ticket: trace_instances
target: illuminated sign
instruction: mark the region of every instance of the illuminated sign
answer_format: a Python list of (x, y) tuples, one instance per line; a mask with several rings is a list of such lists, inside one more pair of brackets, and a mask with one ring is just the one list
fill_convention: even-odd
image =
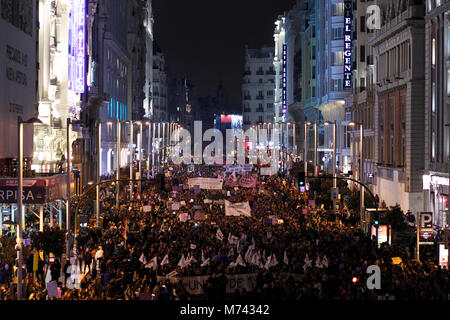
[(352, 4), (352, 0), (345, 0), (344, 5), (344, 88), (352, 88), (352, 23), (353, 19)]
[[(390, 225), (380, 225), (378, 228), (378, 245), (380, 246), (382, 243), (387, 242), (390, 244), (391, 242), (391, 236), (392, 234)], [(377, 232), (377, 228), (374, 226), (372, 226), (371, 231), (371, 236), (376, 236)]]
[(282, 82), (283, 86), (282, 91), (282, 113), (285, 114), (287, 113), (287, 46), (285, 43), (283, 46), (283, 75)]
[(77, 93), (85, 93), (85, 14), (85, 0), (72, 0), (71, 5), (69, 31), (69, 85), (70, 89)]
[(447, 267), (448, 265), (448, 249), (445, 249), (445, 246), (442, 244), (440, 244), (439, 247), (439, 265), (442, 267)]

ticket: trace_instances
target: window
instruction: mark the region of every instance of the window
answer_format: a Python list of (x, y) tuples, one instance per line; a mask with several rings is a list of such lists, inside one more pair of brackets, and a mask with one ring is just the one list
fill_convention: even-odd
[(332, 15), (335, 16), (343, 16), (344, 14), (344, 3), (335, 3), (337, 4), (332, 4)]
[(360, 47), (360, 62), (365, 62), (365, 46), (363, 45), (361, 46)]
[(360, 77), (360, 92), (364, 91), (366, 87), (366, 80), (363, 76), (361, 79)]
[(341, 79), (333, 79), (332, 82), (332, 91), (342, 91), (343, 85), (343, 80)]
[(432, 64), (433, 66), (436, 65), (436, 38), (433, 38), (432, 41)]
[(267, 91), (267, 96), (273, 96), (273, 91), (271, 90), (269, 91)]
[(343, 28), (333, 28), (333, 40), (345, 39), (344, 38), (344, 33)]
[(338, 51), (336, 52), (332, 52), (331, 58), (332, 58), (331, 64), (335, 66), (339, 66), (344, 64), (344, 52), (342, 51)]
[(365, 32), (365, 27), (366, 23), (365, 20), (365, 16), (360, 16), (360, 30), (361, 32)]

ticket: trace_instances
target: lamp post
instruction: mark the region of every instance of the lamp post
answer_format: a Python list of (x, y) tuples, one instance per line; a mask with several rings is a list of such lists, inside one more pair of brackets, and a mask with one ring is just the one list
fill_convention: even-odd
[(23, 124), (42, 124), (42, 121), (36, 118), (29, 119), (28, 121), (22, 121), (22, 119), (19, 115), (18, 120), (18, 154), (17, 169), (18, 189), (17, 196), (18, 216), (17, 237), (16, 241), (17, 261), (17, 299), (20, 300), (22, 299), (22, 294), (23, 284), (22, 277), (23, 255), (23, 221), (22, 217), (23, 213), (23, 202), (22, 198), (23, 192)]
[(146, 122), (146, 123), (148, 126), (148, 130), (147, 147), (147, 174), (149, 174), (150, 168), (150, 164), (151, 146), (151, 122)]
[[(364, 171), (364, 161), (363, 146), (363, 142), (364, 134), (363, 125), (352, 121), (352, 122), (349, 123), (349, 126), (355, 127), (359, 125), (360, 129), (360, 134), (359, 153), (359, 180), (362, 184), (363, 183)], [(365, 220), (364, 209), (364, 192), (363, 188), (360, 188), (360, 219), (361, 229), (365, 230), (364, 229)]]
[(309, 126), (313, 123), (308, 121), (304, 123), (304, 165), (305, 177), (309, 176), (308, 175), (307, 161), (308, 147), (308, 138), (307, 140), (308, 134), (307, 136), (308, 130), (308, 126)]
[(130, 139), (129, 143), (130, 163), (129, 173), (130, 181), (130, 200), (133, 200), (133, 168), (134, 148), (134, 144), (133, 146), (134, 140), (134, 125), (133, 121), (129, 120), (130, 126)]
[(317, 176), (318, 174), (318, 160), (317, 143), (317, 139), (318, 129), (317, 122), (314, 122), (314, 176)]
[(140, 130), (139, 150), (139, 165), (138, 169), (139, 173), (139, 179), (138, 186), (139, 194), (141, 197), (142, 185), (141, 181), (142, 179), (142, 158), (143, 140), (143, 126), (142, 122), (136, 122), (139, 124)]
[[(334, 190), (337, 186), (336, 173), (336, 121), (332, 122), (327, 121), (325, 124), (326, 126), (331, 125), (333, 125), (333, 157), (332, 165), (333, 183), (333, 188)], [(336, 212), (336, 201), (334, 197), (333, 198), (333, 210), (335, 214)]]
[[(70, 212), (70, 207), (71, 203), (70, 199), (71, 195), (70, 190), (70, 185), (71, 163), (71, 147), (70, 138), (72, 126), (71, 119), (67, 117), (67, 171), (66, 192), (67, 196), (66, 213), (66, 228), (67, 232), (66, 251), (66, 258), (69, 258), (70, 250), (70, 219), (71, 221)], [(76, 227), (75, 225), (74, 237), (76, 232)]]
[(100, 192), (98, 183), (100, 182), (101, 170), (101, 136), (102, 124), (100, 121), (98, 124), (98, 149), (97, 170), (97, 177), (96, 196), (96, 225), (97, 229), (99, 226), (100, 206)]
[(121, 124), (119, 120), (117, 120), (117, 147), (116, 145), (117, 151), (117, 161), (116, 180), (117, 180), (116, 185), (116, 206), (118, 210), (120, 207), (119, 193), (120, 191), (120, 181), (119, 183), (120, 177), (121, 156)]

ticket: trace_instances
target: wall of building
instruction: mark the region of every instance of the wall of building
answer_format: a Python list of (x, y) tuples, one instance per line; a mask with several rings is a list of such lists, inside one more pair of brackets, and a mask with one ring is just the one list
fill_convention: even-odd
[[(17, 157), (18, 131), (18, 115), (25, 120), (36, 116), (37, 111), (36, 76), (37, 65), (36, 52), (36, 38), (37, 3), (33, 0), (8, 0), (0, 2), (0, 28), (1, 32), (0, 43), (0, 85), (0, 175), (11, 175), (14, 167), (12, 159)], [(32, 128), (26, 125), (24, 144), (24, 156), (30, 158), (33, 154)]]
[(243, 101), (243, 118), (244, 130), (258, 123), (273, 122), (275, 114), (274, 109), (275, 80), (274, 57), (274, 47), (266, 47), (259, 49), (249, 49), (246, 47), (246, 60), (244, 78), (242, 87)]

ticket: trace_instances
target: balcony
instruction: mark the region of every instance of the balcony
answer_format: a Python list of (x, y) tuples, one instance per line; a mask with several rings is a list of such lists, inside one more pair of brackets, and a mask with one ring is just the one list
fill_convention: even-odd
[(251, 111), (251, 109), (249, 108), (244, 108), (244, 112), (250, 113)]
[(243, 74), (243, 76), (246, 76), (251, 75), (251, 71), (245, 71)]
[(263, 113), (264, 113), (264, 109), (262, 108), (258, 108), (257, 107), (256, 112)]
[(251, 96), (244, 96), (244, 100), (251, 100)]
[(264, 71), (262, 70), (260, 70), (256, 72), (256, 75), (264, 75)]
[(264, 96), (260, 95), (259, 95), (255, 97), (257, 98), (255, 99), (260, 100), (264, 100)]
[(274, 70), (269, 70), (268, 72), (267, 70), (265, 74), (268, 75), (275, 75), (276, 73), (276, 71)]
[(251, 125), (251, 122), (249, 121), (243, 121), (243, 125)]

